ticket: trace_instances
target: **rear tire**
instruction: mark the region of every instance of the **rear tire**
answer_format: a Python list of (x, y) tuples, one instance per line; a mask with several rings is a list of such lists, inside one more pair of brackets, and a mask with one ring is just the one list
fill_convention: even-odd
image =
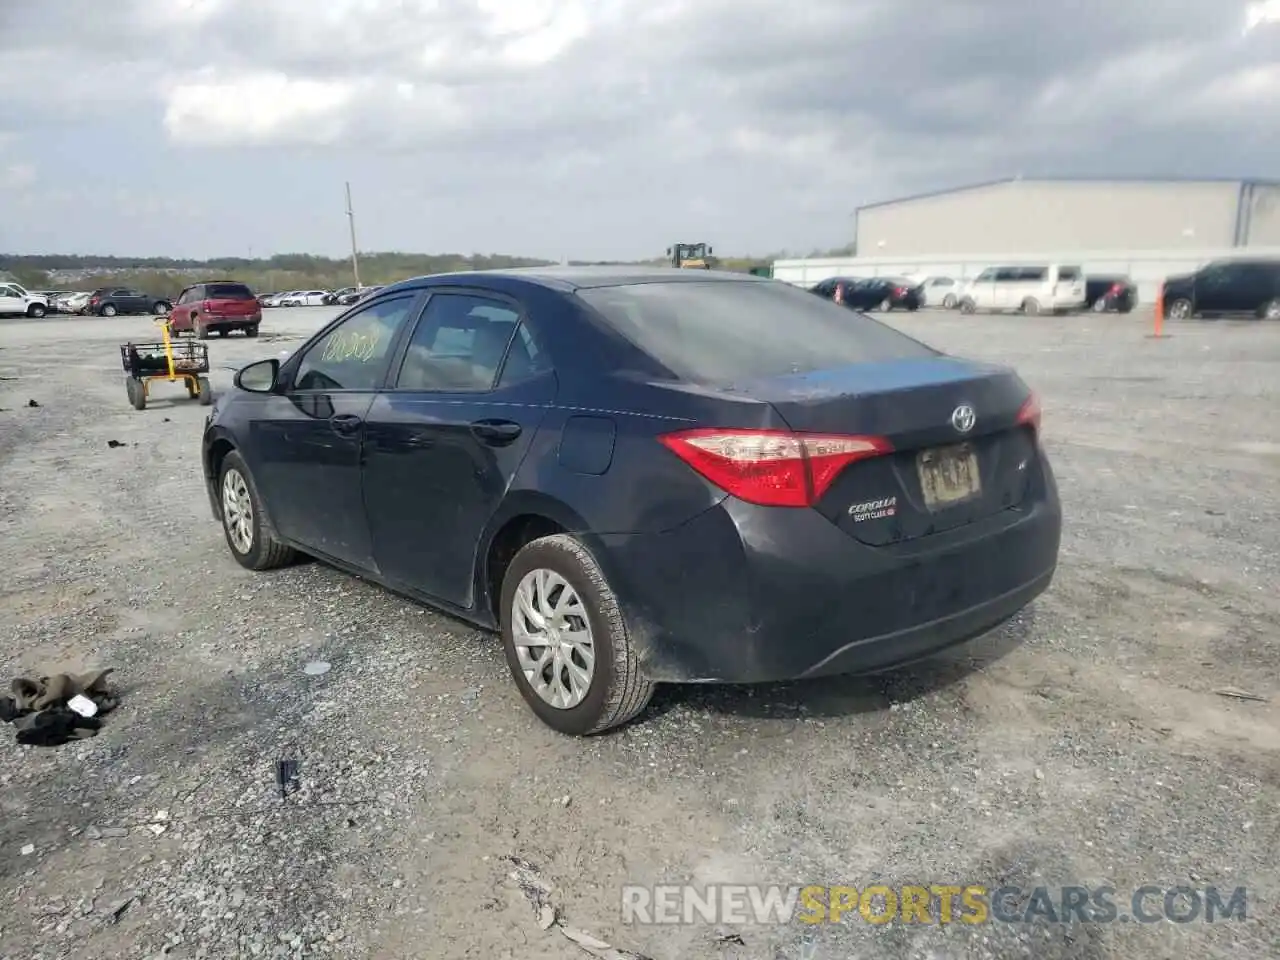
[(211, 337), (209, 331), (203, 321), (197, 320), (193, 322), (193, 330), (195, 337), (201, 340), (207, 340)]
[(942, 304), (943, 308), (948, 309), (952, 309), (956, 307), (957, 304), (956, 295), (949, 293), (943, 297)]
[(1104, 297), (1101, 297), (1094, 301), (1092, 308), (1093, 312), (1098, 313), (1106, 313), (1109, 309), (1108, 303)]
[(886, 299), (878, 305), (877, 310), (880, 312), (891, 312), (893, 308), (892, 300)]
[(1273, 299), (1262, 306), (1259, 310), (1258, 315), (1259, 319), (1273, 320), (1274, 321), (1280, 320), (1280, 299)]
[(101, 307), (100, 316), (108, 318), (113, 317), (117, 315), (117, 308), (111, 304), (106, 304)]
[(126, 379), (126, 389), (130, 402), (134, 409), (140, 411), (145, 409), (147, 399), (145, 386), (142, 381), (130, 377)]
[(206, 406), (212, 405), (213, 401), (213, 395), (211, 385), (207, 377), (202, 376), (197, 378), (198, 394), (197, 394), (199, 405)]
[(170, 307), (168, 303), (164, 302), (157, 302), (153, 307), (152, 311), (155, 316), (166, 316), (170, 311)]
[[(504, 575), (500, 601), (500, 624), (507, 664), (519, 691), (532, 711), (549, 727), (566, 735), (589, 736), (624, 724), (642, 712), (652, 696), (654, 685), (646, 676), (615, 597), (594, 557), (581, 541), (571, 535), (559, 534), (532, 541), (517, 553)], [(526, 676), (516, 638), (517, 594), (525, 595), (529, 584), (540, 571), (559, 581), (557, 598), (570, 589), (581, 602), (582, 617), (589, 630), (593, 664), (584, 694), (574, 706), (557, 707), (541, 696)], [(566, 677), (570, 664), (557, 659), (535, 674), (545, 678), (545, 669)], [(535, 623), (522, 605), (519, 612), (522, 623)]]
[(976, 303), (970, 298), (965, 298), (964, 300), (960, 301), (959, 308), (962, 314), (974, 314), (976, 310)]
[(256, 338), (259, 333), (259, 329), (257, 325), (253, 325), (244, 328), (245, 337)]
[(278, 540), (265, 517), (262, 501), (247, 466), (238, 452), (233, 450), (224, 457), (219, 470), (217, 493), (224, 535), (232, 555), (241, 566), (254, 571), (262, 571), (284, 566), (293, 560), (296, 551)]

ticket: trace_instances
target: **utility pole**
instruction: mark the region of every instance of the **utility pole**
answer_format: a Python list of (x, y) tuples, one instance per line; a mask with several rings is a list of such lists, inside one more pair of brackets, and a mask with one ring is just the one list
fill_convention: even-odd
[(350, 183), (348, 181), (345, 185), (346, 190), (347, 214), (349, 220), (351, 249), (351, 256), (355, 286), (359, 289), (360, 283), (358, 265), (357, 242), (356, 237), (354, 215), (352, 204)]

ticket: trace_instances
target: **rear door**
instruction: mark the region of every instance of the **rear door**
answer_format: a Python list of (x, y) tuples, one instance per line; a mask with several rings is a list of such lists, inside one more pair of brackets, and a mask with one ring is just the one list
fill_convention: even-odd
[(1028, 296), (1043, 296), (1038, 279), (1046, 271), (1023, 267), (1002, 267), (997, 270), (995, 276), (994, 303), (995, 309), (1006, 311), (1018, 310)]
[(402, 353), (393, 388), (378, 396), (369, 412), (365, 441), (364, 493), (378, 571), (389, 581), (463, 609), (473, 607), (476, 552), (481, 534), (501, 503), (556, 393), (556, 380), (548, 358), (520, 304), (492, 293), (452, 289), (433, 293)]
[(372, 544), (364, 508), (361, 467), (366, 414), (385, 381), (387, 369), (403, 331), (422, 301), (418, 293), (409, 292), (374, 302), (342, 318), (304, 349), (285, 376), (291, 382), (284, 394), (262, 397), (251, 425), (251, 464), (274, 524), (282, 535), (314, 552), (364, 570), (375, 570)]

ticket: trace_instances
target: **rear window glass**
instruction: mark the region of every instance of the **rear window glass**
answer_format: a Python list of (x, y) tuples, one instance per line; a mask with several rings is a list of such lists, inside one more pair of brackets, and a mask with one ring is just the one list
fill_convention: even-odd
[(610, 326), (680, 379), (703, 384), (729, 384), (745, 379), (800, 374), (858, 363), (933, 357), (937, 352), (882, 323), (782, 282), (689, 281), (632, 284), (579, 290), (577, 295), (606, 319)]
[(242, 284), (224, 283), (214, 283), (205, 286), (205, 299), (239, 300), (251, 300), (256, 298), (248, 287)]
[(1060, 267), (1058, 271), (1058, 276), (1060, 280), (1067, 281), (1074, 281), (1081, 278), (1081, 268), (1073, 266)]

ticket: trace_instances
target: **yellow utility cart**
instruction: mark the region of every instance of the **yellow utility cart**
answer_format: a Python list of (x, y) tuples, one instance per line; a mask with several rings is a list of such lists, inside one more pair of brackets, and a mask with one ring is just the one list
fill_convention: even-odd
[(213, 400), (212, 389), (207, 376), (210, 369), (207, 345), (192, 339), (177, 341), (171, 336), (168, 317), (156, 322), (161, 329), (162, 341), (146, 343), (127, 343), (120, 346), (123, 369), (126, 373), (125, 384), (130, 403), (137, 410), (145, 409), (151, 384), (155, 381), (184, 382), (189, 398), (196, 399), (202, 405), (211, 405)]

